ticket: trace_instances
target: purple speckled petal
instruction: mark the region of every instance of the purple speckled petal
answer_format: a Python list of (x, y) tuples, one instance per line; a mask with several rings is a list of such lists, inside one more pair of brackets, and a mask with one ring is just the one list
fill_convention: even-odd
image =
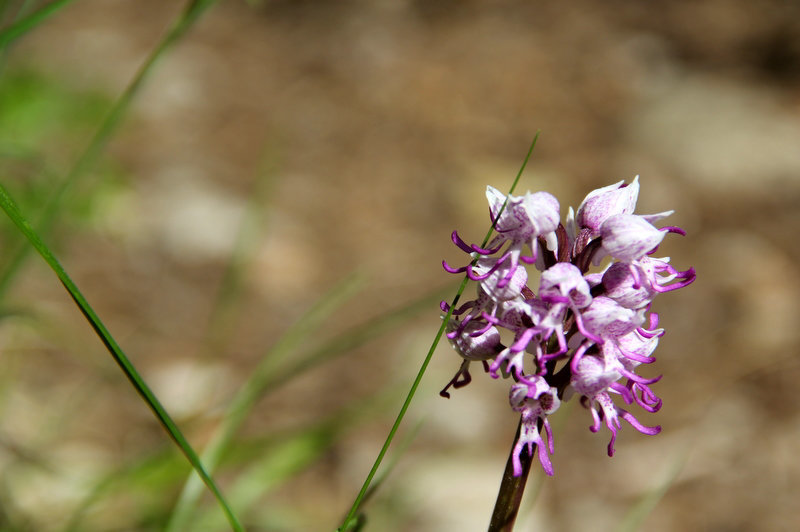
[(537, 192), (532, 194), (528, 193), (524, 196), (523, 203), (530, 225), (534, 228), (536, 235), (544, 235), (555, 231), (560, 223), (560, 206), (558, 201), (553, 195), (546, 192)]
[(605, 295), (615, 301), (623, 307), (630, 309), (636, 309), (641, 308), (649, 304), (658, 293), (656, 289), (648, 282), (642, 283), (640, 277), (638, 289), (636, 286), (637, 282), (633, 274), (632, 269), (629, 264), (618, 262), (613, 264), (607, 269), (602, 278), (602, 283), (605, 289)]
[(636, 176), (630, 185), (625, 185), (623, 180), (616, 184), (598, 189), (592, 192), (587, 196), (579, 207), (575, 219), (579, 227), (590, 229), (594, 237), (598, 234), (603, 223), (611, 216), (619, 214), (630, 214), (634, 212), (639, 190), (638, 176)]
[(607, 218), (600, 229), (603, 250), (614, 258), (624, 262), (630, 262), (641, 258), (660, 243), (666, 234), (660, 231), (642, 217), (628, 214), (621, 214)]
[(589, 305), (592, 300), (589, 284), (584, 278), (579, 269), (574, 265), (570, 263), (560, 262), (542, 272), (540, 279), (539, 292), (540, 297), (545, 297), (549, 295), (559, 296), (567, 299), (570, 305), (576, 309), (580, 309)]
[(451, 344), (458, 353), (464, 358), (468, 360), (487, 360), (496, 356), (500, 350), (500, 335), (496, 328), (491, 327), (487, 330), (481, 336), (475, 337), (469, 334), (471, 330), (479, 327), (483, 327), (481, 323), (473, 321), (467, 326), (462, 334), (451, 340)]
[(610, 385), (618, 380), (622, 377), (622, 367), (617, 361), (612, 361), (606, 362), (605, 357), (601, 357), (590, 355), (581, 358), (576, 371), (574, 371), (570, 383), (575, 391), (580, 394), (589, 397), (593, 397), (607, 389)]
[(605, 339), (622, 336), (634, 330), (642, 324), (642, 315), (637, 311), (623, 307), (611, 298), (604, 296), (595, 297), (589, 306), (582, 312), (583, 323), (588, 333), (596, 337)]

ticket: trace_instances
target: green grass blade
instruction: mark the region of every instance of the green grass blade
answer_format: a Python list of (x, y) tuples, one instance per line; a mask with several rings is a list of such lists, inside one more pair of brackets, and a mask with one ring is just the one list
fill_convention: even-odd
[[(424, 419), (418, 421), (414, 427), (400, 442), (397, 446), (392, 458), (376, 476), (370, 486), (362, 500), (362, 504), (367, 502), (378, 490), (389, 477), (396, 466), (409, 448), (411, 444), (418, 434), (421, 428), (424, 423)], [(351, 524), (352, 532), (357, 532), (362, 529), (366, 522), (366, 514), (361, 513), (357, 513), (354, 518), (354, 525)]]
[(82, 294), (52, 253), (24, 218), (4, 187), (0, 184), (0, 206), (53, 270), (130, 382), (151, 409), (168, 434), (178, 446), (206, 485), (219, 502), (234, 530), (243, 529), (214, 481), (206, 471), (196, 453), (177, 426), (106, 328)]
[[(230, 485), (227, 493), (242, 515), (247, 515), (264, 530), (288, 529), (268, 520), (261, 522), (265, 513), (260, 507), (269, 493), (298, 474), (325, 455), (335, 441), (358, 425), (369, 419), (373, 419), (390, 405), (393, 390), (383, 390), (365, 403), (363, 399), (356, 399), (322, 419), (300, 429), (294, 429), (282, 434), (272, 434), (265, 440), (246, 442), (246, 446), (258, 450), (256, 456), (251, 456), (243, 462), (246, 466)], [(204, 529), (215, 530), (220, 526), (213, 526), (219, 518), (204, 512), (199, 514), (195, 513), (193, 522), (187, 524), (184, 530), (198, 529), (201, 523)], [(261, 519), (253, 514), (261, 514)]]
[[(62, 198), (80, 176), (86, 173), (96, 161), (115, 132), (145, 80), (152, 71), (155, 65), (165, 54), (186, 32), (203, 12), (218, 0), (192, 0), (170, 29), (147, 58), (113, 106), (84, 151), (63, 180), (56, 188), (45, 204), (41, 217), (36, 225), (39, 234), (47, 235), (56, 217)], [(13, 256), (0, 276), (0, 299), (4, 296), (12, 280), (23, 264), (30, 250), (29, 246), (24, 246)]]
[[(236, 432), (268, 388), (269, 383), (274, 382), (273, 377), (288, 355), (295, 352), (300, 345), (309, 338), (320, 324), (354, 295), (360, 288), (364, 281), (358, 276), (354, 275), (342, 282), (322, 298), (284, 334), (272, 348), (265, 354), (251, 376), (233, 399), (220, 425), (203, 453), (203, 460), (211, 472), (215, 469), (221, 457), (229, 448)], [(195, 505), (201, 492), (201, 486), (196, 477), (192, 476), (187, 480), (165, 531), (181, 531), (186, 529), (193, 515)]]
[[(287, 383), (307, 370), (331, 360), (383, 335), (417, 315), (422, 310), (431, 308), (431, 304), (441, 299), (446, 291), (442, 289), (426, 295), (402, 307), (395, 309), (345, 331), (324, 342), (319, 346), (312, 349), (302, 356), (293, 357), (292, 361), (276, 371), (265, 372), (259, 378), (259, 398)], [(229, 420), (225, 437), (222, 426), (213, 437), (202, 456), (204, 463), (212, 472), (221, 457), (229, 447), (235, 427), (233, 421), (238, 425), (241, 421)], [(198, 480), (194, 478), (187, 481), (175, 510), (176, 514), (183, 514), (191, 511), (200, 493)], [(240, 396), (232, 401), (232, 405), (245, 403), (245, 398), (253, 393), (247, 390), (256, 388), (255, 384), (247, 383), (240, 393)], [(174, 531), (181, 530), (180, 525), (186, 525), (190, 516), (176, 515), (168, 526)], [(300, 321), (292, 328), (298, 331), (311, 329), (301, 325)], [(285, 347), (297, 347), (297, 343), (282, 341)], [(452, 289), (449, 285), (446, 293), (452, 293)], [(292, 334), (300, 339), (303, 334)], [(247, 413), (240, 409), (241, 416)], [(230, 410), (235, 410), (231, 405)]]
[[(470, 279), (465, 275), (453, 300), (432, 343), (430, 348), (421, 365), (417, 375), (380, 451), (358, 494), (339, 531), (348, 531), (355, 525), (355, 516), (362, 501), (365, 496), (374, 477), (407, 411), (437, 346), (445, 330), (454, 309)], [(509, 195), (513, 193), (531, 156), (539, 136), (539, 132), (537, 132), (530, 146), (529, 150), (509, 191)], [(500, 217), (509, 201), (507, 197), (486, 235), (481, 246), (485, 248), (494, 230), (496, 222)], [(477, 257), (473, 261), (473, 265), (477, 261)]]
[(0, 50), (4, 49), (10, 44), (28, 32), (34, 29), (62, 8), (75, 0), (55, 0), (36, 11), (22, 18), (0, 31)]

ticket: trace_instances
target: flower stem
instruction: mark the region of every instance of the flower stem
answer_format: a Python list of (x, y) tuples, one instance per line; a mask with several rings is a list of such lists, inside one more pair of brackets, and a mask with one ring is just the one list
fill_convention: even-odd
[(528, 453), (527, 448), (523, 448), (519, 456), (522, 467), (522, 472), (518, 477), (514, 477), (513, 462), (514, 450), (520, 435), (521, 424), (520, 420), (507, 462), (493, 513), (489, 525), (488, 532), (512, 532), (530, 470), (532, 459), (532, 455)]

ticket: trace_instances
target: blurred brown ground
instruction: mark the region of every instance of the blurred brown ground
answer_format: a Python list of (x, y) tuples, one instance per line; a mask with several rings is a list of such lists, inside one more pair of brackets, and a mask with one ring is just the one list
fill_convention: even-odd
[[(543, 132), (520, 189), (547, 190), (575, 208), (590, 189), (641, 174), (640, 213), (676, 209), (669, 222), (685, 228), (688, 237), (670, 237), (662, 249), (680, 269), (695, 266), (699, 280), (691, 287), (655, 300), (667, 333), (657, 353), (663, 411), (639, 419), (664, 427), (661, 435), (649, 438), (624, 425), (613, 460), (604, 455), (609, 433), (590, 434), (590, 416), (576, 404), (556, 435), (555, 478), (544, 480), (539, 500), (523, 511), (518, 530), (616, 530), (627, 510), (681, 467), (674, 482), (645, 523), (645, 530), (796, 530), (800, 526), (799, 291), (797, 235), (800, 218), (800, 3), (787, 1), (520, 2), (374, 1), (370, 2), (267, 1), (255, 6), (232, 1), (213, 7), (155, 72), (108, 151), (132, 176), (128, 188), (91, 228), (61, 228), (61, 261), (197, 445), (205, 441), (227, 400), (253, 369), (261, 352), (332, 284), (356, 269), (368, 274), (369, 286), (325, 329), (333, 332), (452, 282), (439, 263), (462, 259), (448, 238), (455, 227), (467, 239), (479, 241), (487, 225), (484, 186), (509, 187), (536, 130)], [(10, 299), (42, 314), (51, 326), (46, 337), (11, 320), (3, 324), (5, 401), (0, 426), (4, 439), (61, 461), (59, 472), (33, 475), (3, 448), (3, 491), (25, 510), (44, 504), (67, 515), (82, 485), (126, 459), (164, 443), (165, 436), (113, 365), (57, 283), (34, 258)], [(436, 395), (459, 363), (444, 344), (440, 346), (405, 426), (425, 418), (417, 439), (369, 507), (372, 530), (485, 530), (516, 421), (507, 405), (507, 386), (480, 374), (447, 402)], [(380, 418), (355, 428), (318, 464), (270, 496), (269, 503), (304, 511), (302, 530), (333, 530), (354, 497), (439, 324), (435, 304), (407, 328), (313, 371), (262, 402), (244, 433), (253, 435), (308, 423), (350, 402), (393, 388), (397, 396)], [(10, 65), (37, 70), (73, 86), (119, 94), (181, 7), (181, 2), (88, 0), (69, 7), (12, 49)], [(264, 235), (246, 279), (247, 293), (233, 339), (219, 354), (208, 354), (205, 331), (238, 222), (266, 161), (274, 168)], [(129, 530), (136, 504), (100, 499), (91, 516), (99, 530)], [(40, 514), (39, 529), (58, 530), (60, 525)]]

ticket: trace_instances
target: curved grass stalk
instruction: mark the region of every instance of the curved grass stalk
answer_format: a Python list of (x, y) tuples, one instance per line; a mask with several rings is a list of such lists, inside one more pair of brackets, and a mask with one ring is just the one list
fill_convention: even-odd
[[(286, 529), (300, 529), (299, 524), (292, 526), (283, 521), (281, 515), (292, 514), (291, 508), (270, 508), (267, 495), (321, 458), (342, 435), (351, 431), (356, 426), (386, 411), (397, 391), (394, 386), (372, 396), (366, 405), (362, 399), (355, 399), (325, 417), (299, 429), (294, 429), (278, 434), (272, 433), (266, 438), (244, 444), (253, 450), (258, 449), (258, 455), (243, 462), (245, 466), (230, 484), (228, 494), (242, 515), (250, 516), (263, 530)], [(216, 530), (223, 526), (217, 515), (212, 515), (206, 510), (199, 508), (193, 514), (193, 519), (183, 530), (207, 529)], [(230, 462), (238, 461), (231, 455)]]
[[(251, 409), (234, 408), (236, 404), (254, 404), (249, 400), (245, 401), (245, 397), (251, 395), (258, 388), (258, 399), (282, 386), (311, 368), (315, 367), (381, 336), (409, 319), (441, 298), (440, 289), (407, 304), (340, 333), (302, 356), (297, 356), (293, 361), (274, 371), (265, 371), (261, 376), (259, 369), (233, 401), (225, 420), (203, 452), (203, 461), (213, 473), (219, 459), (229, 450), (233, 435), (241, 422), (232, 418), (235, 411), (237, 416), (247, 417)], [(199, 484), (195, 478), (187, 480), (175, 509), (167, 530), (182, 530), (181, 526), (186, 525), (200, 493)], [(307, 321), (309, 317), (304, 317), (293, 326), (293, 330), (308, 329), (300, 323)], [(300, 344), (290, 345), (286, 353), (293, 352)], [(260, 382), (258, 387), (254, 384), (257, 378)], [(286, 339), (279, 341), (287, 346)], [(294, 335), (301, 339), (304, 335)], [(447, 291), (451, 293), (449, 286)]]
[[(380, 451), (355, 500), (338, 531), (343, 532), (351, 530), (357, 523), (355, 517), (362, 501), (366, 495), (372, 481), (407, 411), (436, 348), (443, 335), (448, 323), (457, 304), (467, 285), (469, 278), (465, 275), (454, 298), (453, 299), (427, 354), (423, 361), (416, 377)], [(539, 132), (537, 132), (531, 144), (527, 154), (503, 204), (480, 246), (485, 247), (494, 231), (496, 223), (505, 209), (508, 202), (508, 197), (513, 193), (530, 158), (539, 136)], [(477, 257), (472, 261), (473, 267), (477, 261)]]
[[(190, 0), (186, 7), (167, 33), (149, 55), (113, 106), (84, 151), (61, 182), (47, 200), (36, 225), (38, 234), (47, 236), (60, 208), (62, 197), (75, 182), (92, 167), (117, 129), (134, 98), (159, 59), (179, 40), (206, 9), (218, 0)], [(0, 275), (0, 298), (2, 298), (27, 257), (30, 250), (29, 246), (22, 246), (14, 255)], [(41, 10), (23, 19), (0, 33), (0, 50), (4, 41), (18, 37), (23, 29), (12, 31), (18, 25), (26, 31), (38, 24), (39, 19), (30, 21), (31, 17), (55, 5), (66, 4), (66, 0), (49, 4)]]
[(205, 469), (198, 456), (175, 423), (125, 354), (69, 276), (49, 249), (19, 211), (15, 203), (1, 184), (0, 187), (0, 206), (11, 220), (30, 242), (55, 273), (72, 298), (127, 378), (183, 453), (194, 469), (218, 501), (233, 529), (238, 532), (243, 529), (215, 482)]
[[(236, 432), (250, 413), (259, 399), (263, 396), (278, 368), (289, 354), (295, 351), (314, 331), (322, 322), (353, 296), (363, 282), (358, 276), (351, 276), (332, 290), (322, 298), (281, 337), (278, 341), (263, 357), (251, 376), (233, 399), (222, 420), (203, 453), (203, 460), (212, 472), (217, 465), (221, 457), (229, 448)], [(166, 532), (186, 530), (191, 519), (195, 505), (201, 493), (201, 485), (193, 475), (187, 480), (165, 529)]]
[(4, 29), (0, 30), (0, 50), (2, 50), (22, 36), (37, 27), (58, 11), (75, 0), (54, 0), (36, 11), (16, 21)]

